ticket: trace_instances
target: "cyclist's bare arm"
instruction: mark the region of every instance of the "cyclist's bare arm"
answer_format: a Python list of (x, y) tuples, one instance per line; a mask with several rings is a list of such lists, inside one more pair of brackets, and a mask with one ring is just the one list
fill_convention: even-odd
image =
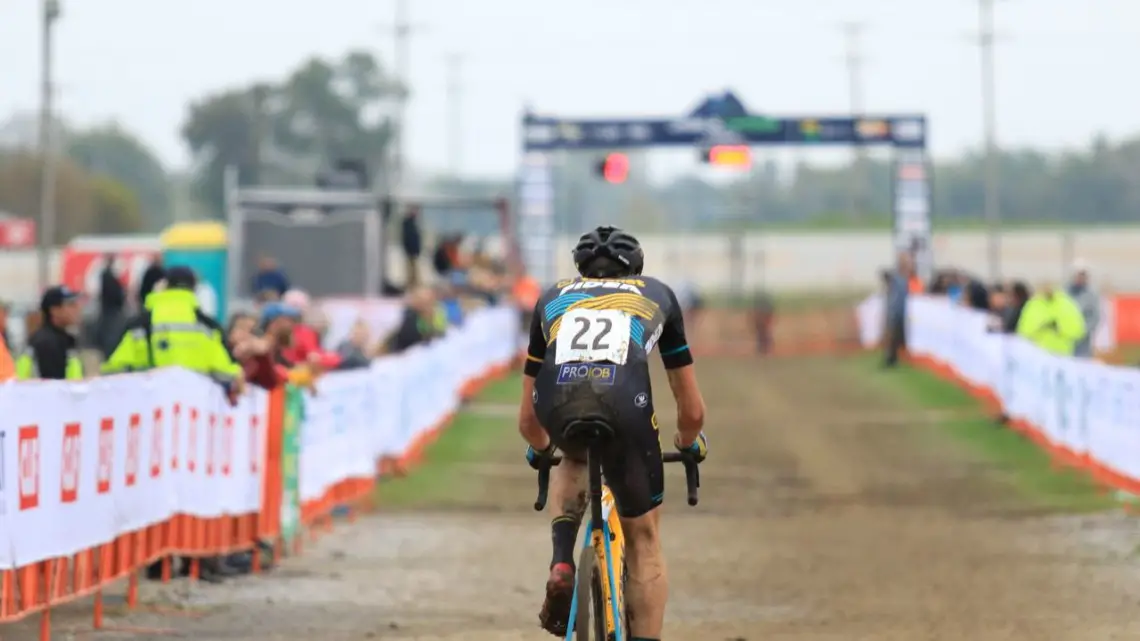
[(680, 436), (680, 445), (685, 446), (691, 445), (697, 438), (703, 429), (706, 407), (696, 379), (695, 368), (692, 364), (667, 370), (667, 375), (670, 387), (677, 404), (677, 423)]
[(677, 404), (677, 423), (682, 447), (691, 445), (700, 434), (703, 428), (705, 413), (705, 405), (697, 381), (694, 366), (694, 361), (687, 340), (680, 306), (670, 291), (673, 303), (663, 326), (658, 346), (672, 392)]
[(549, 436), (543, 429), (537, 418), (533, 404), (535, 379), (541, 368), (546, 350), (546, 339), (542, 327), (540, 311), (536, 305), (531, 322), (529, 342), (523, 376), (519, 410), (519, 432), (523, 439), (536, 450), (546, 449), (550, 443)]

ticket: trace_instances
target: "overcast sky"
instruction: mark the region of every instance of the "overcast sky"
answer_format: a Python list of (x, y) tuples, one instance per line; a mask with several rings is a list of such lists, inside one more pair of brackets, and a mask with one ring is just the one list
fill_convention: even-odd
[[(544, 112), (569, 116), (680, 115), (709, 91), (733, 87), (752, 110), (774, 114), (844, 112), (849, 108), (841, 21), (866, 22), (864, 85), (868, 112), (921, 111), (929, 114), (935, 155), (976, 146), (981, 134), (978, 51), (967, 41), (977, 28), (977, 3), (970, 0), (600, 0), (412, 0), (413, 22), (423, 28), (412, 43), (409, 154), (414, 167), (443, 170), (448, 164), (446, 57), (451, 52), (467, 55), (463, 76), (463, 170), (470, 175), (508, 175), (518, 160), (518, 115), (525, 102)], [(259, 80), (279, 78), (309, 55), (337, 56), (354, 47), (371, 47), (390, 62), (394, 0), (63, 0), (63, 17), (58, 28), (58, 71), (62, 109), (69, 119), (84, 124), (115, 119), (137, 132), (173, 167), (186, 167), (189, 158), (178, 134), (189, 101), (210, 92)], [(1140, 132), (1140, 87), (1131, 61), (1140, 60), (1140, 3), (1136, 0), (1010, 0), (998, 3), (999, 135), (1002, 143), (1056, 148), (1083, 144), (1097, 131), (1119, 136)], [(36, 107), (39, 72), (38, 0), (0, 1), (0, 116)]]

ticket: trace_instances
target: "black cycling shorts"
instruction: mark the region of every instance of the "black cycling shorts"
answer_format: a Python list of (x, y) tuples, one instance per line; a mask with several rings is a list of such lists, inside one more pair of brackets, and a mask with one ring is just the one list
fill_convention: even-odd
[(565, 457), (582, 462), (586, 461), (586, 451), (565, 441), (563, 434), (565, 427), (573, 421), (592, 419), (602, 420), (613, 428), (616, 438), (602, 452), (602, 470), (605, 481), (614, 495), (619, 515), (629, 518), (641, 516), (662, 504), (664, 492), (664, 478), (661, 443), (648, 379), (630, 372), (625, 372), (613, 365), (583, 363), (582, 367), (606, 368), (612, 378), (586, 375), (585, 380), (559, 384), (557, 373), (558, 366), (543, 367), (536, 378), (534, 401), (537, 418)]

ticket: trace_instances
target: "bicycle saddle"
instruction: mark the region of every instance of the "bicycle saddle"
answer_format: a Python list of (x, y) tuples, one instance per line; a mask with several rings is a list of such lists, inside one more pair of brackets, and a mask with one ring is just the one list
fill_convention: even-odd
[(616, 435), (614, 430), (606, 421), (599, 419), (582, 419), (568, 422), (563, 431), (563, 438), (569, 443), (579, 447), (588, 448), (603, 445), (615, 439)]

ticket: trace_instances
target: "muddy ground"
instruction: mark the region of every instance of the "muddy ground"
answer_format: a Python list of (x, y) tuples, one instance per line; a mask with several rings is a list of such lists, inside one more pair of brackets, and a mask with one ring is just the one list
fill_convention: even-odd
[[(750, 361), (704, 359), (699, 367), (710, 411), (711, 458), (703, 469), (702, 505), (694, 509), (683, 505), (684, 478), (677, 469), (670, 475), (664, 529), (672, 588), (666, 640), (908, 641), (1106, 641), (1140, 639), (1140, 565), (1129, 553), (1131, 520), (1113, 515), (1079, 517), (1044, 515), (1030, 508), (985, 464), (930, 437), (929, 414), (901, 411), (855, 370), (827, 359)], [(148, 604), (185, 607), (179, 616), (113, 611), (112, 623), (150, 631), (91, 635), (66, 616), (57, 616), (58, 639), (164, 638), (160, 632), (201, 641), (398, 639), (485, 641), (544, 640), (536, 619), (550, 549), (546, 519), (531, 511), (535, 482), (512, 439), (493, 458), (468, 466), (472, 486), (480, 489), (456, 505), (379, 515), (337, 530), (265, 578), (248, 578), (185, 593), (186, 583), (145, 589)], [(0, 631), (4, 639), (35, 638), (32, 626)], [(670, 412), (661, 412), (667, 430)]]

